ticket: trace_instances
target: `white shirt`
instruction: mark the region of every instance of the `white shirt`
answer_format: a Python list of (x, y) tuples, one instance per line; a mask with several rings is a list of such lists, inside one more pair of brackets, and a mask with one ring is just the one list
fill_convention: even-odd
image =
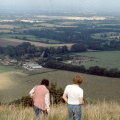
[[(50, 107), (50, 96), (48, 92), (45, 96), (45, 99), (46, 109), (48, 109), (49, 111)], [(35, 88), (35, 86), (29, 93), (30, 97), (32, 98), (34, 94)]]
[(68, 104), (76, 105), (80, 104), (80, 98), (83, 98), (83, 89), (82, 89), (77, 85), (69, 85), (67, 86), (66, 87), (64, 93), (67, 94), (68, 98)]

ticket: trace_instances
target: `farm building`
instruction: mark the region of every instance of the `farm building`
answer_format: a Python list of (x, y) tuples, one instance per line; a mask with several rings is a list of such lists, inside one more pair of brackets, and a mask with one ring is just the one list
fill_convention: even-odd
[(31, 70), (41, 69), (42, 67), (42, 66), (36, 63), (29, 62), (25, 62), (27, 63), (23, 64), (23, 67), (28, 69)]

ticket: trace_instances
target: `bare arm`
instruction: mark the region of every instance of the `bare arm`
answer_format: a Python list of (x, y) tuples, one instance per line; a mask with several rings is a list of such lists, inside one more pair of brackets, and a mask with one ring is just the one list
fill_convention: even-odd
[(63, 99), (66, 100), (64, 101), (68, 103), (68, 101), (67, 94), (65, 92), (63, 95)]
[(80, 98), (80, 104), (84, 104), (83, 98)]
[(29, 93), (30, 97), (32, 98), (34, 94), (34, 87)]
[(50, 96), (48, 92), (45, 96), (45, 102), (47, 111), (49, 114), (50, 108)]

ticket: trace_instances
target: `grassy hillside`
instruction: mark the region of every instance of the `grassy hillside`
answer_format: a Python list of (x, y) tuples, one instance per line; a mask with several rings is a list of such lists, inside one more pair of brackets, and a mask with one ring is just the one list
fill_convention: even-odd
[[(107, 103), (109, 102), (98, 102), (95, 104), (91, 104), (83, 105), (82, 108), (82, 119), (85, 120), (120, 120), (120, 104), (119, 104), (115, 102)], [(23, 108), (20, 106), (15, 106), (13, 105), (9, 106), (5, 105), (1, 105), (0, 108), (0, 119), (3, 120), (35, 120), (35, 114), (33, 110), (33, 108)], [(56, 106), (54, 105), (51, 106), (51, 110), (49, 116), (48, 115), (48, 120), (68, 120), (67, 107), (67, 105), (63, 104), (59, 105)], [(43, 120), (45, 119), (40, 119)]]
[[(80, 87), (84, 89), (84, 97), (85, 99), (89, 99), (95, 101), (99, 99), (100, 100), (107, 99), (105, 100), (110, 100), (114, 99), (115, 100), (120, 101), (120, 86), (119, 88), (120, 83), (120, 79), (116, 78), (111, 78), (98, 76), (83, 74), (74, 72), (58, 70), (46, 69), (42, 69), (36, 72), (32, 72), (25, 70), (21, 70), (9, 71), (0, 73), (0, 92), (1, 90), (0, 98), (0, 102), (7, 103), (5, 102), (10, 102), (14, 100), (16, 100), (24, 96), (28, 95), (29, 91), (37, 84), (41, 84), (40, 83), (43, 78), (46, 78), (50, 80), (50, 82), (55, 82), (57, 83), (57, 87), (64, 87), (69, 84), (72, 84), (72, 79), (74, 75), (78, 74), (82, 76), (84, 81), (83, 82)], [(8, 69), (10, 69), (9, 66)]]

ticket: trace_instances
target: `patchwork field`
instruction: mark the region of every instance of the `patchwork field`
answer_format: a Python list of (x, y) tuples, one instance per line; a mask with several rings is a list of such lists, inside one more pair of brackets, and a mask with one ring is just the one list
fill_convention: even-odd
[(76, 53), (74, 54), (80, 57), (87, 58), (88, 58), (92, 60), (93, 61), (87, 62), (83, 62), (79, 64), (75, 64), (78, 65), (83, 65), (88, 69), (90, 67), (97, 66), (109, 69), (115, 68), (119, 68), (117, 69), (120, 70), (120, 55), (119, 57), (120, 51), (100, 51), (102, 52), (98, 51), (96, 52), (88, 52)]
[[(51, 47), (64, 46), (65, 45), (69, 47), (73, 45), (74, 44), (48, 44), (37, 42), (25, 41), (27, 40), (14, 39), (10, 38), (12, 39), (7, 38), (3, 38), (2, 41), (3, 43), (4, 41), (3, 40), (10, 42), (12, 42), (13, 45), (15, 41), (15, 45), (17, 43), (21, 44), (19, 43), (28, 42), (32, 44), (32, 45), (46, 47)], [(8, 43), (8, 45), (9, 45), (9, 44)]]
[[(4, 72), (1, 72), (0, 75), (0, 90), (1, 92), (0, 97), (0, 101), (5, 103), (6, 102), (10, 102), (14, 100), (16, 100), (24, 96), (28, 95), (29, 91), (37, 84), (41, 84), (40, 83), (43, 78), (49, 79), (51, 83), (52, 82), (56, 82), (57, 83), (57, 87), (61, 87), (65, 88), (66, 85), (71, 84), (72, 84), (72, 79), (74, 75), (78, 74), (82, 76), (84, 81), (81, 86), (84, 90), (84, 98), (87, 99), (91, 100), (93, 101), (106, 99), (107, 101), (109, 100), (113, 100), (120, 101), (120, 89), (119, 85), (120, 83), (120, 79), (116, 78), (112, 78), (104, 77), (97, 76), (84, 74), (73, 72), (64, 71), (60, 70), (44, 69), (39, 70), (36, 74), (36, 72), (33, 73), (25, 70), (16, 70), (16, 68), (14, 72), (14, 69), (10, 71), (5, 72), (5, 69), (8, 70), (5, 68), (4, 67)], [(9, 67), (8, 68), (9, 70)]]
[(38, 15), (34, 17), (42, 18), (46, 18), (49, 19), (47, 18), (52, 19), (63, 19), (76, 20), (105, 20), (107, 18), (105, 17), (99, 17), (95, 16), (91, 17), (77, 17), (63, 16), (47, 16), (43, 15), (45, 16), (41, 15)]
[(9, 25), (0, 25), (0, 29), (1, 28), (7, 29), (5, 28), (13, 29), (14, 27), (19, 28), (17, 26)]

